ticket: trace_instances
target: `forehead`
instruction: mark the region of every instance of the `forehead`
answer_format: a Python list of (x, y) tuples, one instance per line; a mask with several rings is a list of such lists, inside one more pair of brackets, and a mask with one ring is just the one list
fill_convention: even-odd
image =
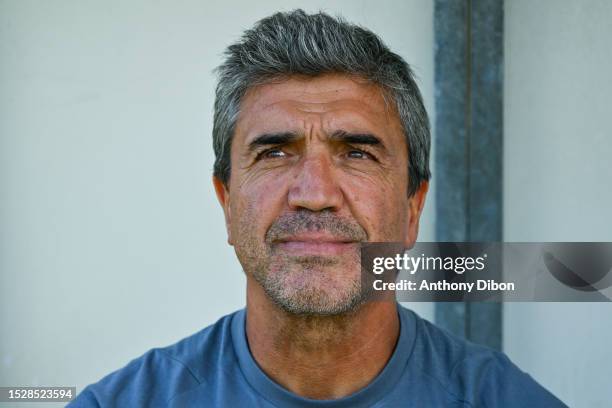
[(381, 133), (402, 133), (399, 118), (390, 97), (385, 100), (383, 91), (379, 86), (358, 77), (339, 74), (327, 74), (313, 78), (294, 76), (277, 80), (251, 88), (243, 99), (236, 129), (238, 133), (247, 136), (257, 133), (284, 130), (307, 131), (314, 127), (321, 128), (319, 130), (332, 132), (338, 129), (350, 131), (367, 131)]

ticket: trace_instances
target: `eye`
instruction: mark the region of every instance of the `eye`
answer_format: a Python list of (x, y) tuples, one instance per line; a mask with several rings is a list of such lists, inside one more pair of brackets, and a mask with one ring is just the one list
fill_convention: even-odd
[(347, 152), (347, 157), (353, 159), (374, 159), (374, 157), (369, 153), (359, 149), (352, 149)]
[(278, 148), (271, 148), (263, 151), (257, 155), (258, 160), (259, 159), (268, 159), (283, 158), (287, 156), (285, 152)]

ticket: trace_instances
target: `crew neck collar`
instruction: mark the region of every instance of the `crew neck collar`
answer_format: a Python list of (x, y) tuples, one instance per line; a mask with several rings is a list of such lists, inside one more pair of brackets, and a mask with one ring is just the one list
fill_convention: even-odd
[(391, 357), (382, 371), (365, 387), (349, 396), (333, 400), (316, 400), (301, 397), (287, 390), (266, 375), (253, 358), (248, 345), (245, 327), (247, 310), (243, 309), (237, 312), (233, 317), (231, 326), (233, 346), (242, 372), (249, 383), (260, 395), (274, 405), (282, 407), (302, 407), (306, 406), (319, 407), (368, 407), (384, 399), (391, 391), (404, 372), (412, 351), (416, 335), (416, 317), (412, 312), (396, 304), (399, 318), (400, 330), (398, 341)]

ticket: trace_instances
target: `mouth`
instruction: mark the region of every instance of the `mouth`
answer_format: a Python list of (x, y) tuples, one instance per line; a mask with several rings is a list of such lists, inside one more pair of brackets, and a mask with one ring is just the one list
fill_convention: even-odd
[(323, 233), (306, 233), (285, 237), (273, 243), (276, 249), (293, 256), (337, 256), (342, 255), (354, 249), (360, 243), (354, 240)]

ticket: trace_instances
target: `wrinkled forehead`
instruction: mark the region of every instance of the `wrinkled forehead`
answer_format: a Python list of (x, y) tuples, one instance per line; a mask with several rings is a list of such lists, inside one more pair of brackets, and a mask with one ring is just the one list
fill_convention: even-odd
[(379, 133), (401, 133), (401, 125), (395, 108), (380, 86), (358, 77), (338, 74), (328, 74), (317, 77), (305, 77), (295, 76), (271, 81), (249, 89), (242, 101), (236, 129), (238, 134), (248, 135), (255, 133), (290, 130), (295, 131), (303, 131), (310, 127), (320, 127), (320, 130), (332, 132), (339, 129), (364, 132), (375, 130)]

